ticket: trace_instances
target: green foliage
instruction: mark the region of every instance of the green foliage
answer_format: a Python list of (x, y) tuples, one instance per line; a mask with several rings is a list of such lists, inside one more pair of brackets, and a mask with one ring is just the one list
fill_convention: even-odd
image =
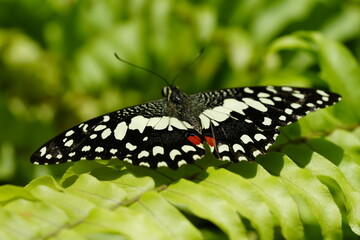
[[(358, 105), (360, 97), (359, 39), (360, 7), (356, 1), (298, 1), (294, 0), (270, 1), (179, 1), (157, 0), (111, 1), (18, 1), (0, 2), (0, 88), (0, 178), (4, 185), (0, 186), (0, 239), (261, 239), (285, 238), (290, 239), (357, 239), (360, 235), (360, 111)], [(49, 138), (81, 121), (109, 111), (160, 98), (159, 91), (164, 83), (146, 73), (117, 62), (113, 55), (114, 51), (125, 59), (163, 74), (169, 79), (193, 58), (202, 46), (207, 46), (204, 55), (192, 68), (182, 74), (176, 83), (188, 93), (224, 87), (235, 87), (249, 85), (291, 85), (328, 89), (343, 95), (343, 100), (334, 106), (314, 113), (285, 128), (270, 152), (258, 158), (256, 163), (245, 162), (224, 164), (209, 155), (192, 166), (183, 166), (176, 171), (162, 168), (155, 170), (127, 165), (120, 161), (82, 161), (72, 165), (46, 166), (31, 166), (28, 160), (31, 153)]]

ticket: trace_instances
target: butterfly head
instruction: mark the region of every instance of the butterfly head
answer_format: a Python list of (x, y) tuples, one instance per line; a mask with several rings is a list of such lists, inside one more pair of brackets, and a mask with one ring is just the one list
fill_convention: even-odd
[(180, 104), (184, 103), (187, 98), (187, 95), (182, 92), (177, 86), (173, 86), (169, 85), (170, 86), (165, 86), (162, 91), (162, 94), (167, 100), (168, 101), (176, 104)]

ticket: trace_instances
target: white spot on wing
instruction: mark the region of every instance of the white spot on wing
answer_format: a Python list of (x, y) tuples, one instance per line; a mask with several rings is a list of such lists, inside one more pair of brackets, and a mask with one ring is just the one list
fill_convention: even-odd
[(317, 93), (323, 96), (329, 97), (328, 96), (330, 95), (325, 92), (326, 91), (320, 90), (316, 90)]
[(147, 124), (147, 126), (154, 127), (156, 126), (161, 119), (160, 117), (152, 117), (154, 118), (150, 118)]
[(129, 129), (133, 130), (137, 130), (141, 133), (143, 132), (149, 121), (149, 119), (144, 117), (140, 115), (132, 118), (130, 123), (129, 125)]
[(116, 154), (118, 150), (116, 149), (110, 149), (110, 153), (112, 154)]
[(275, 93), (273, 94), (277, 94), (277, 90), (274, 90), (276, 89), (272, 86), (267, 86), (266, 89), (270, 92)]
[(284, 121), (286, 121), (286, 117), (283, 115), (282, 114), (279, 118), (279, 120)]
[(269, 105), (275, 105), (275, 103), (271, 100), (267, 98), (260, 98), (259, 100), (263, 103)]
[(228, 115), (230, 115), (230, 114), (232, 110), (223, 106), (216, 106), (218, 107), (215, 107), (211, 110), (218, 112)]
[(127, 122), (122, 122), (120, 123), (119, 123), (116, 127), (114, 131), (114, 135), (116, 139), (120, 140), (124, 139), (125, 136), (127, 131), (128, 127), (126, 123)]
[(108, 122), (110, 119), (111, 118), (107, 115), (104, 115), (103, 118), (103, 122)]
[(229, 114), (226, 114), (222, 112), (216, 111), (209, 109), (208, 109), (203, 112), (204, 116), (205, 115), (211, 119), (215, 120), (216, 121), (220, 122), (224, 121), (229, 118)]
[(315, 107), (315, 104), (311, 103), (307, 103), (306, 106), (311, 108)]
[(215, 127), (220, 125), (219, 124), (219, 123), (213, 120), (211, 120), (211, 122)]
[(65, 136), (67, 137), (71, 136), (74, 132), (73, 130), (68, 130), (70, 131), (66, 132)]
[(292, 103), (290, 106), (295, 109), (297, 109), (301, 107), (301, 105), (297, 103)]
[[(123, 161), (127, 162), (131, 164), (132, 164), (132, 160), (128, 158), (124, 158)], [(141, 164), (140, 162), (139, 166)]]
[(242, 100), (248, 105), (253, 108), (257, 110), (263, 112), (265, 112), (269, 109), (266, 107), (260, 102), (250, 98), (243, 98)]
[(138, 155), (138, 157), (139, 159), (144, 157), (148, 157), (149, 156), (149, 152), (145, 150), (141, 151)]
[(293, 93), (292, 95), (295, 97), (300, 99), (304, 99), (305, 97), (305, 95), (300, 93)]
[(221, 153), (225, 151), (229, 152), (229, 146), (225, 144), (223, 144), (218, 147), (218, 152)]
[(128, 143), (127, 142), (125, 146), (128, 150), (133, 151), (138, 147), (133, 145), (129, 142)]
[(94, 130), (95, 131), (100, 131), (106, 128), (106, 125), (99, 125), (95, 127)]
[(249, 93), (250, 94), (254, 93), (254, 91), (248, 87), (245, 87), (244, 90), (245, 93)]
[(64, 146), (69, 147), (73, 145), (73, 140), (71, 139), (65, 143)]
[(286, 114), (291, 115), (293, 112), (293, 110), (288, 108), (287, 108), (284, 110)]
[(168, 127), (170, 122), (170, 118), (166, 116), (165, 116), (161, 118), (159, 122), (155, 125), (154, 129), (158, 130), (162, 130)]
[(235, 152), (240, 151), (244, 153), (245, 153), (245, 151), (243, 147), (239, 144), (234, 144), (233, 147), (233, 151)]
[(167, 167), (168, 166), (166, 162), (162, 161), (157, 163), (157, 167)]
[(170, 151), (169, 155), (171, 159), (171, 160), (175, 160), (176, 156), (181, 155), (181, 152), (179, 150), (175, 149), (174, 149)]
[(51, 159), (52, 157), (52, 155), (51, 154), (47, 154), (46, 157), (46, 159)]
[(146, 162), (140, 162), (139, 165), (140, 166), (150, 167), (150, 164)]
[(155, 148), (154, 146), (152, 150), (153, 156), (156, 156), (158, 154), (163, 155), (164, 153), (164, 148), (160, 146), (155, 146)]
[(47, 149), (45, 145), (42, 149), (41, 147), (40, 153), (40, 157), (43, 157), (46, 152)]
[(223, 156), (221, 159), (221, 160), (226, 161), (231, 161), (230, 157), (228, 156)]
[(104, 148), (102, 147), (97, 147), (95, 150), (95, 152), (99, 152), (99, 153), (104, 151)]
[(106, 139), (111, 133), (111, 132), (110, 128), (106, 128), (102, 133), (101, 135), (102, 139)]
[(246, 114), (242, 111), (248, 108), (249, 106), (244, 103), (244, 102), (236, 100), (237, 99), (233, 99), (229, 98), (231, 99), (225, 99), (223, 105), (226, 108), (230, 109), (239, 113), (243, 115), (245, 115)]
[(290, 87), (282, 87), (281, 89), (284, 91), (291, 91), (294, 89)]
[(271, 143), (269, 143), (264, 147), (266, 151), (267, 149), (268, 151), (269, 147), (273, 144)]
[(271, 95), (270, 94), (263, 92), (261, 92), (257, 94), (257, 97), (262, 98), (267, 98)]
[(270, 126), (272, 122), (272, 120), (268, 117), (264, 117), (264, 119), (262, 123), (262, 124), (266, 126)]
[(254, 138), (256, 141), (265, 140), (266, 140), (266, 137), (262, 134), (259, 133), (255, 134)]
[(97, 134), (92, 134), (91, 136), (90, 134), (90, 139), (93, 139), (97, 137)]
[(189, 145), (185, 145), (180, 148), (186, 153), (192, 151), (196, 152), (196, 151), (195, 147)]
[(187, 164), (188, 163), (184, 160), (180, 160), (178, 163), (178, 167), (182, 166), (183, 165)]
[(246, 144), (250, 142), (254, 142), (253, 141), (248, 135), (245, 134), (241, 136), (240, 139), (244, 144)]
[(187, 129), (187, 127), (178, 119), (174, 117), (171, 117), (170, 120), (170, 125), (178, 129), (188, 130)]
[(83, 132), (87, 132), (88, 130), (87, 131), (88, 125), (89, 124), (84, 124), (83, 129), (82, 127)]
[(210, 119), (206, 116), (204, 114), (200, 114), (199, 116), (201, 123), (202, 127), (206, 129), (208, 129), (210, 126)]
[(188, 123), (189, 122), (182, 121), (182, 123), (187, 127), (185, 128), (192, 129), (193, 129), (193, 126)]
[(262, 153), (258, 150), (256, 150), (252, 153), (254, 157), (255, 157), (261, 154)]
[(244, 156), (239, 156), (238, 159), (240, 161), (246, 161), (248, 159)]
[(90, 149), (92, 148), (88, 145), (86, 146), (85, 146), (80, 150), (84, 152), (91, 150)]

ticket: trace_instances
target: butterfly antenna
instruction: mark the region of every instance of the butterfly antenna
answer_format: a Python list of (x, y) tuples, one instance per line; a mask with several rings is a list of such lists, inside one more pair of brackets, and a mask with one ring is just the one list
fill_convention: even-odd
[(154, 75), (163, 80), (166, 84), (170, 86), (170, 85), (167, 79), (159, 74), (151, 70), (144, 67), (139, 66), (129, 62), (121, 58), (116, 54), (118, 53), (114, 53), (115, 56), (118, 60), (131, 66), (142, 70)]
[(172, 86), (173, 84), (178, 77), (189, 69), (189, 67), (193, 65), (202, 55), (205, 49), (206, 48), (201, 48), (197, 56), (189, 63), (183, 67), (183, 69), (176, 74), (171, 83)]

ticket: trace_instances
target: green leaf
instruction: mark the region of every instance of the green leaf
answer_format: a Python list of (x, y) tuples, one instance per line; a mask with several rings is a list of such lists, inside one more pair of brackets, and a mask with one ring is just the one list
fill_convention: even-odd
[(142, 214), (125, 207), (121, 207), (113, 211), (111, 211), (101, 208), (94, 209), (86, 219), (85, 221), (75, 227), (74, 230), (88, 239), (94, 239), (95, 236), (101, 239), (106, 238), (114, 234), (119, 235), (125, 239), (155, 239), (153, 240), (162, 239), (168, 239), (165, 231), (155, 224), (153, 221)]
[(41, 201), (48, 202), (62, 209), (69, 217), (71, 221), (76, 221), (83, 218), (87, 216), (87, 214), (96, 206), (90, 200), (72, 195), (60, 190), (52, 188), (48, 186), (43, 186), (39, 185), (31, 190), (31, 193), (41, 200)]
[[(257, 165), (250, 163), (244, 163), (242, 164), (234, 164), (229, 167), (230, 170), (246, 178), (246, 182), (252, 186), (252, 188), (261, 196), (255, 201), (261, 201), (266, 204), (272, 213), (276, 217), (280, 224), (283, 236), (287, 239), (304, 239), (304, 233), (303, 225), (301, 221), (298, 208), (290, 193), (278, 177), (272, 175), (259, 165)], [(246, 205), (250, 211), (257, 207), (257, 204), (253, 204), (250, 200)], [(243, 194), (243, 189), (241, 188), (238, 192), (238, 194)], [(263, 160), (270, 161), (269, 159)]]
[[(15, 224), (15, 226), (6, 226), (11, 229), (16, 229), (16, 235), (20, 236), (31, 235), (35, 239), (52, 233), (57, 231), (69, 222), (69, 218), (68, 217), (63, 210), (50, 203), (36, 202), (26, 200), (22, 199), (14, 200), (3, 208), (17, 217), (19, 222), (15, 222), (9, 221), (9, 224)], [(22, 224), (26, 224), (24, 225), (21, 227)]]
[(66, 193), (86, 199), (90, 201), (95, 204), (99, 207), (110, 208), (118, 205), (127, 198), (126, 193), (122, 188), (115, 184), (108, 182), (103, 182), (90, 175), (86, 174), (81, 174), (74, 184), (64, 190), (64, 193)]
[(341, 217), (339, 208), (336, 205), (328, 189), (316, 178), (312, 174), (308, 169), (302, 169), (295, 165), (288, 157), (284, 156), (284, 157), (273, 155), (273, 158), (268, 158), (269, 162), (260, 161), (268, 171), (273, 172), (277, 170), (268, 162), (274, 163), (280, 161), (283, 166), (279, 173), (279, 176), (285, 186), (294, 194), (301, 196), (307, 201), (308, 205), (316, 217), (321, 228), (322, 234), (325, 238), (334, 239), (341, 238), (342, 234), (341, 225)]
[(228, 171), (224, 169), (215, 170), (214, 168), (209, 168), (207, 171), (207, 175), (202, 178), (199, 184), (211, 190), (215, 194), (227, 201), (229, 206), (240, 213), (244, 217), (250, 220), (262, 239), (272, 239), (274, 232), (274, 228), (272, 216), (267, 205), (263, 200), (259, 189), (253, 185), (244, 178)]
[(2, 205), (8, 201), (10, 201), (19, 198), (29, 199), (30, 200), (35, 199), (30, 192), (23, 188), (18, 186), (8, 185), (4, 185), (0, 187), (0, 202)]
[(246, 233), (245, 228), (235, 210), (227, 201), (217, 194), (213, 193), (210, 189), (183, 179), (176, 183), (170, 186), (161, 194), (172, 203), (176, 205), (185, 207), (198, 216), (202, 218), (207, 219), (217, 225), (221, 229), (232, 239), (246, 238)]
[(202, 239), (202, 236), (198, 230), (173, 206), (164, 198), (156, 192), (148, 192), (143, 194), (139, 201), (138, 201), (129, 208), (140, 213), (142, 213), (162, 229), (167, 236), (168, 239), (174, 239), (179, 240), (184, 239)]

